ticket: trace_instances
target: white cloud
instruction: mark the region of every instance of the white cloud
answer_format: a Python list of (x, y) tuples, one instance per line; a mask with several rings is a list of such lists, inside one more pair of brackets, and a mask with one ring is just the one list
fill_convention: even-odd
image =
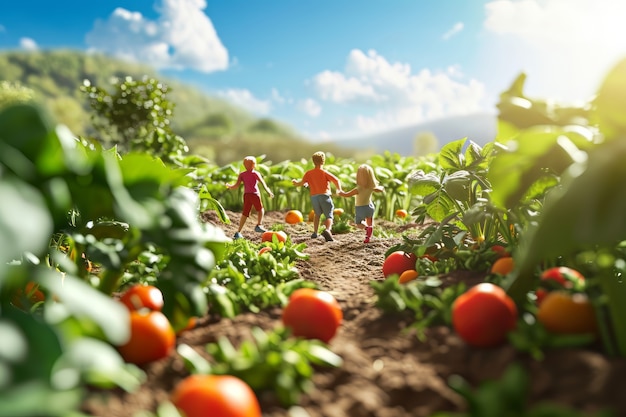
[(162, 0), (157, 10), (161, 16), (155, 21), (148, 20), (140, 13), (118, 8), (105, 20), (96, 21), (91, 32), (86, 35), (86, 41), (91, 50), (110, 54), (120, 58), (149, 64), (158, 68), (193, 69), (207, 73), (228, 68), (228, 52), (221, 42), (210, 19), (203, 11), (206, 7), (206, 0)]
[(442, 117), (472, 113), (483, 109), (481, 103), (485, 98), (485, 86), (477, 80), (466, 80), (462, 83), (463, 76), (458, 67), (452, 66), (442, 72), (435, 72), (425, 69), (415, 73), (407, 63), (391, 63), (372, 49), (366, 54), (359, 50), (352, 50), (349, 54), (344, 72), (325, 71), (313, 77), (311, 84), (321, 100), (339, 104), (351, 104), (361, 108), (361, 114), (353, 119), (350, 126), (345, 126), (346, 129), (357, 129), (363, 133), (369, 133), (404, 126)]
[(38, 45), (33, 39), (25, 37), (20, 39), (20, 47), (24, 49), (29, 51), (33, 51), (38, 50)]
[(464, 29), (464, 25), (462, 22), (458, 22), (453, 25), (453, 27), (443, 34), (442, 39), (447, 40), (459, 33)]
[(309, 98), (298, 101), (298, 109), (304, 113), (311, 117), (317, 117), (321, 114), (322, 108), (316, 100)]
[(491, 33), (519, 41), (532, 51), (532, 57), (526, 65), (530, 78), (538, 78), (546, 91), (555, 92), (565, 97), (576, 92), (580, 99), (583, 92), (587, 95), (591, 94), (597, 83), (610, 67), (626, 55), (626, 2), (622, 0), (496, 0), (485, 4), (486, 18), (483, 26)]
[(281, 95), (279, 91), (275, 88), (272, 88), (271, 93), (272, 101), (273, 101), (279, 104), (284, 104), (287, 100), (286, 98)]
[(567, 45), (578, 44), (589, 44), (610, 42), (612, 38), (617, 38), (626, 33), (623, 23), (626, 16), (626, 3), (621, 0), (496, 0), (485, 5), (487, 16), (484, 26), (490, 31), (501, 34), (511, 34), (538, 44), (555, 43)]
[(255, 114), (260, 115), (267, 115), (271, 110), (271, 104), (269, 101), (265, 101), (255, 98), (253, 94), (247, 89), (230, 89), (224, 91), (218, 92), (218, 95), (238, 106), (242, 107)]

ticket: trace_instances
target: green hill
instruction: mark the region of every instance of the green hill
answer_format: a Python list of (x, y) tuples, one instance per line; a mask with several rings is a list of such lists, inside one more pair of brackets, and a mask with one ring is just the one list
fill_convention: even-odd
[[(35, 100), (43, 104), (55, 120), (66, 125), (77, 135), (89, 135), (94, 133), (90, 122), (91, 110), (87, 100), (79, 89), (85, 79), (96, 85), (106, 89), (112, 77), (122, 78), (128, 76), (139, 79), (145, 76), (156, 78), (171, 87), (167, 97), (175, 106), (172, 122), (172, 129), (187, 141), (192, 152), (203, 155), (220, 165), (241, 159), (246, 155), (266, 155), (266, 159), (274, 162), (306, 158), (320, 146), (300, 136), (289, 126), (276, 120), (260, 119), (246, 111), (233, 105), (222, 99), (203, 94), (194, 87), (162, 76), (151, 67), (118, 60), (110, 57), (69, 50), (47, 51), (12, 51), (0, 52), (0, 80), (19, 84), (32, 90), (35, 94)], [(350, 156), (350, 150), (334, 145), (324, 144), (322, 150), (344, 157)]]

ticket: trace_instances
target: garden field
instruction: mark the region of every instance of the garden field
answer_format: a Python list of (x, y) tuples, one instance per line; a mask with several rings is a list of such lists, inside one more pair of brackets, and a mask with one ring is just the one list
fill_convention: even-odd
[[(324, 167), (338, 178), (344, 192), (355, 188), (359, 166), (369, 164), (384, 192), (372, 195), (376, 208), (372, 241), (364, 243), (365, 232), (353, 226), (355, 199), (335, 188), (334, 241), (312, 237), (310, 197), (301, 180), (312, 166), (310, 154), (297, 161), (266, 162), (264, 155), (251, 156), (268, 187), (261, 191), (267, 231), (254, 232), (254, 214), (241, 232), (244, 238), (234, 239), (242, 210), (243, 190), (232, 186), (243, 167), (240, 161), (221, 166), (189, 152), (184, 139), (172, 131), (168, 120), (173, 106), (163, 98), (168, 89), (156, 80), (125, 80), (117, 85), (119, 96), (85, 83), (93, 107), (116, 146), (106, 147), (96, 138), (77, 137), (48, 118), (46, 112), (32, 102), (14, 103), (0, 110), (0, 417), (207, 417), (335, 417), (463, 417), (618, 417), (626, 415), (626, 293), (626, 192), (626, 59), (610, 71), (592, 102), (570, 107), (524, 96), (524, 73), (500, 96), (498, 138), (482, 147), (464, 138), (445, 144), (438, 153), (414, 158), (386, 152), (359, 162), (327, 153)], [(239, 409), (230, 413), (216, 411), (221, 407)]]
[[(269, 392), (260, 396), (264, 416), (287, 417), (401, 417), (430, 416), (442, 411), (455, 412), (468, 411), (468, 402), (450, 387), (449, 382), (453, 374), (462, 377), (473, 387), (492, 381), (493, 386), (474, 398), (483, 405), (472, 416), (504, 415), (553, 416), (590, 416), (603, 409), (612, 408), (617, 416), (626, 414), (626, 398), (621, 394), (626, 388), (626, 359), (608, 359), (597, 347), (546, 350), (544, 360), (537, 360), (507, 344), (489, 349), (468, 347), (448, 326), (440, 325), (426, 329), (426, 340), (420, 341), (410, 329), (412, 314), (386, 314), (375, 305), (375, 294), (370, 284), (371, 280), (383, 281), (382, 266), (386, 249), (401, 242), (400, 234), (417, 235), (419, 230), (417, 224), (378, 220), (379, 227), (396, 233), (395, 237), (373, 239), (369, 244), (364, 244), (362, 230), (335, 235), (336, 242), (325, 242), (322, 238), (310, 240), (311, 223), (284, 225), (284, 212), (271, 212), (266, 215), (266, 225), (283, 224), (293, 241), (307, 243), (305, 251), (311, 258), (297, 262), (297, 267), (301, 276), (333, 294), (344, 311), (344, 322), (329, 347), (344, 360), (339, 368), (317, 368), (312, 380), (314, 386), (293, 409), (279, 405)], [(85, 410), (98, 416), (131, 417), (139, 410), (155, 409), (160, 402), (167, 399), (175, 384), (189, 373), (175, 353), (146, 367), (148, 382), (135, 393), (93, 393), (85, 404)], [(221, 335), (236, 343), (250, 338), (250, 328), (257, 326), (267, 330), (280, 326), (281, 308), (271, 308), (257, 313), (245, 313), (229, 320), (210, 315), (199, 321), (198, 327), (184, 333), (178, 339), (206, 356), (206, 344), (216, 342)], [(456, 271), (441, 278), (446, 285), (462, 281), (469, 285), (482, 282), (487, 272)], [(533, 414), (529, 411), (540, 402), (549, 402), (561, 406), (550, 414)], [(504, 373), (514, 363), (522, 366), (524, 376), (502, 381)], [(236, 225), (223, 225), (214, 214), (206, 213), (203, 219), (224, 228), (230, 236), (236, 231)], [(250, 220), (243, 233), (253, 242), (260, 244), (260, 234), (253, 232)], [(507, 414), (486, 414), (497, 411), (497, 402), (508, 403)], [(513, 414), (517, 407), (522, 410), (527, 405), (526, 414)], [(229, 212), (229, 217), (237, 221), (238, 213)]]

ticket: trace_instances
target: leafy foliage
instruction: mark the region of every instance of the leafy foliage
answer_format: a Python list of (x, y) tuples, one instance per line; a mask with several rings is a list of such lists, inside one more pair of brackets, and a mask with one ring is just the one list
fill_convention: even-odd
[(330, 350), (323, 342), (292, 337), (285, 327), (266, 332), (255, 326), (251, 331), (253, 340), (244, 340), (237, 350), (227, 338), (222, 337), (215, 343), (207, 344), (206, 349), (213, 359), (213, 363), (208, 363), (184, 346), (179, 347), (179, 351), (186, 360), (187, 367), (193, 371), (216, 374), (227, 374), (237, 376), (249, 384), (251, 388), (257, 392), (269, 391), (274, 393), (283, 406), (290, 406), (298, 403), (300, 395), (312, 388), (311, 380), (316, 366), (337, 367), (342, 365), (342, 359)]

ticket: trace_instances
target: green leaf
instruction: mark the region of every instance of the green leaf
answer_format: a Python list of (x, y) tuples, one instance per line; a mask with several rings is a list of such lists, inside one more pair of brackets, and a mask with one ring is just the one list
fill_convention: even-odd
[[(9, 262), (20, 258), (23, 252), (31, 252), (35, 254), (44, 254), (53, 230), (53, 224), (44, 200), (37, 190), (23, 182), (4, 177), (0, 183), (0, 194), (3, 200), (0, 206), (0, 252), (0, 277), (7, 267)], [(18, 219), (28, 219), (28, 221), (22, 221)]]
[(77, 317), (89, 318), (102, 330), (109, 341), (115, 345), (120, 345), (126, 342), (130, 336), (130, 321), (128, 309), (122, 304), (113, 299), (109, 296), (98, 291), (87, 283), (70, 275), (64, 275), (52, 270), (46, 270), (39, 273), (38, 281), (56, 295), (67, 310)]

